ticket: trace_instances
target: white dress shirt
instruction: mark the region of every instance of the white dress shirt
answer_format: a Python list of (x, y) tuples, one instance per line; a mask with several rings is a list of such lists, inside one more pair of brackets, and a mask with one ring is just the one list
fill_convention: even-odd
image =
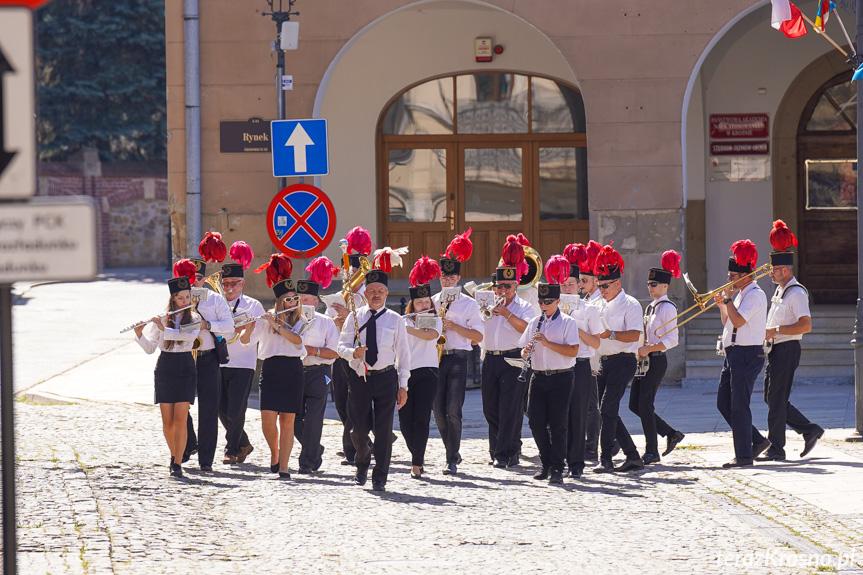
[[(601, 321), (598, 308), (584, 299), (578, 299), (569, 312), (569, 316), (575, 320), (579, 329), (591, 335), (597, 336), (605, 330)], [(596, 350), (583, 342), (579, 346), (577, 358), (589, 358), (596, 355)]]
[[(141, 338), (136, 337), (136, 341), (147, 354), (152, 354), (158, 347), (161, 351), (176, 352), (188, 352), (192, 351), (194, 341), (199, 334), (199, 330), (197, 329), (182, 334), (178, 329), (166, 327), (163, 332), (152, 322), (144, 331)], [(171, 350), (166, 350), (166, 344), (171, 341), (175, 342)], [(193, 322), (201, 320), (193, 315)]]
[[(676, 308), (670, 301), (667, 296), (662, 296), (647, 306), (644, 318), (647, 328), (647, 337), (645, 345), (654, 345), (660, 343), (664, 344), (666, 352), (679, 344), (679, 336), (676, 319), (674, 319), (678, 312)], [(660, 338), (656, 337), (655, 333), (658, 327), (668, 323), (660, 330), (667, 333)]]
[[(451, 303), (446, 314), (446, 319), (468, 329), (476, 330), (483, 334), (484, 327), (477, 302), (472, 298), (460, 293), (458, 298)], [(446, 332), (447, 342), (444, 346), (444, 350), (458, 349), (463, 350), (472, 350), (471, 340), (451, 330)], [(439, 313), (441, 296), (439, 292), (432, 297), (434, 309)]]
[[(354, 293), (354, 306), (356, 310), (367, 304), (364, 299), (365, 288), (365, 284), (361, 284), (358, 288)], [(332, 318), (336, 318), (338, 314), (334, 308), (328, 307), (325, 314)], [(350, 309), (343, 299), (342, 301), (338, 302)]]
[(762, 345), (766, 334), (767, 303), (766, 296), (757, 283), (753, 281), (741, 290), (737, 290), (733, 298), (733, 302), (737, 310), (747, 323), (736, 329), (736, 341), (732, 344), (734, 328), (730, 318), (726, 320), (722, 335), (723, 346), (726, 348), (735, 345), (747, 346), (756, 345)]
[[(515, 329), (504, 315), (494, 316), (484, 324), (484, 337), (480, 345), (483, 351), (504, 351), (518, 348), (522, 333)], [(536, 316), (533, 307), (516, 295), (506, 308), (521, 320), (528, 321)]]
[[(411, 368), (410, 351), (405, 326), (400, 315), (391, 310), (386, 309), (376, 320), (376, 328), (378, 351), (377, 363), (368, 366), (369, 370), (376, 371), (394, 365), (398, 372), (399, 387), (407, 389)], [(341, 357), (349, 362), (353, 360), (353, 354), (356, 347), (355, 338), (356, 329), (354, 323), (353, 312), (346, 319), (339, 339), (338, 352)], [(371, 316), (372, 311), (367, 305), (356, 310), (357, 323), (360, 328), (368, 321)], [(363, 328), (359, 337), (361, 345), (365, 345), (367, 332)]]
[(215, 346), (213, 336), (210, 331), (227, 339), (233, 338), (234, 332), (234, 326), (233, 317), (228, 306), (227, 302), (223, 296), (214, 291), (207, 289), (207, 298), (203, 299), (196, 305), (195, 309), (202, 317), (204, 321), (208, 321), (211, 324), (209, 332), (206, 328), (206, 325), (202, 325), (201, 333), (202, 343), (198, 351), (212, 350)]
[[(230, 361), (221, 367), (232, 368), (255, 369), (257, 360), (257, 350), (252, 346), (243, 346), (238, 337), (233, 343), (228, 344), (228, 348)], [(257, 300), (248, 296), (242, 294), (233, 301), (227, 302), (231, 313), (232, 317), (245, 312), (249, 319), (263, 315), (265, 311), (261, 303)], [(262, 324), (268, 326), (265, 321), (256, 323), (256, 329), (263, 329)], [(225, 336), (229, 342), (235, 335)]]
[[(569, 345), (579, 345), (580, 351), (580, 341), (577, 321), (568, 315), (556, 312), (556, 317), (546, 318), (539, 330), (550, 342)], [(575, 365), (577, 358), (563, 355), (556, 352), (544, 345), (538, 343), (534, 348), (531, 358), (531, 368), (540, 371), (570, 369)], [(541, 315), (530, 320), (526, 329), (519, 341), (519, 346), (523, 348), (530, 344)]]
[[(620, 292), (611, 302), (601, 298), (599, 305), (600, 316), (611, 331), (616, 332), (635, 330), (639, 331), (643, 330), (643, 312), (640, 304), (634, 297), (628, 296), (622, 288)], [(600, 356), (614, 355), (620, 353), (637, 353), (638, 347), (638, 341), (630, 342), (623, 342), (606, 338), (601, 340), (600, 346), (598, 351)]]
[[(439, 364), (437, 353), (437, 347), (436, 342), (442, 330), (442, 320), (438, 317), (436, 321), (436, 327), (429, 331), (434, 331), (436, 335), (434, 339), (429, 340), (425, 340), (407, 333), (407, 336), (410, 352), (411, 370), (428, 367), (437, 368)], [(402, 318), (406, 327), (415, 327), (410, 318)], [(458, 298), (461, 299), (470, 299), (468, 298)]]
[[(304, 336), (304, 345), (319, 348), (326, 348), (336, 351), (338, 347), (339, 332), (333, 320), (326, 315), (315, 312), (315, 320)], [(307, 355), (303, 361), (304, 366), (327, 365), (331, 365), (335, 362), (335, 358), (329, 359), (314, 355)]]
[(599, 306), (604, 299), (601, 294), (601, 290), (595, 289), (593, 293), (584, 298), (587, 302), (593, 305)]
[[(305, 346), (302, 342), (299, 344), (295, 344), (289, 341), (282, 335), (274, 331), (267, 320), (261, 320), (256, 323), (255, 329), (251, 335), (250, 344), (241, 344), (247, 347), (253, 348), (257, 344), (257, 352), (258, 358), (264, 360), (271, 357), (277, 356), (298, 357), (302, 359), (306, 356)], [(301, 318), (292, 328), (287, 326), (292, 332), (297, 333), (305, 321)], [(283, 318), (284, 314), (278, 317)]]
[[(771, 301), (767, 322), (767, 326), (772, 328), (794, 324), (802, 317), (806, 316), (811, 317), (808, 295), (807, 291), (792, 277), (783, 290), (780, 286), (777, 286)], [(795, 340), (802, 340), (803, 334), (789, 335), (778, 333), (774, 340), (774, 344)], [(801, 287), (791, 289), (792, 285), (797, 285)]]

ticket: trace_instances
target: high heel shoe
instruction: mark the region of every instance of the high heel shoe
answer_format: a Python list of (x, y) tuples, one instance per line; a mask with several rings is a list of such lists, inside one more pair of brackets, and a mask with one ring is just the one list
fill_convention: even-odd
[(421, 479), (422, 477), (423, 468), (421, 465), (419, 473), (414, 473), (412, 470), (410, 474), (411, 479)]
[(283, 472), (279, 471), (278, 474), (280, 479), (285, 479), (289, 480), (291, 479), (291, 475), (290, 472)]
[(171, 467), (170, 475), (174, 477), (181, 478), (183, 477), (182, 467), (178, 464), (172, 462)]
[(279, 463), (277, 463), (275, 464), (270, 466), (270, 471), (273, 473), (278, 473), (279, 471)]

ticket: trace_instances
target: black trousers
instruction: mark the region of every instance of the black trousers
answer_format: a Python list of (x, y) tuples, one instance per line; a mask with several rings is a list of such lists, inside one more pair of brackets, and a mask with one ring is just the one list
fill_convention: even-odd
[(300, 443), (302, 447), (298, 460), (299, 467), (317, 470), (322, 462), (322, 451), (321, 440), (324, 416), (326, 407), (328, 386), (327, 378), (331, 378), (332, 368), (330, 364), (304, 368), (303, 406), (301, 411), (296, 414), (294, 426), (295, 437)]
[(753, 443), (762, 443), (765, 439), (752, 424), (750, 403), (755, 381), (765, 362), (763, 348), (758, 346), (732, 346), (725, 349), (726, 355), (724, 366), (721, 372), (717, 396), (717, 408), (732, 429), (735, 458), (753, 458)]
[(627, 459), (639, 459), (637, 449), (619, 414), (620, 402), (626, 390), (627, 385), (634, 375), (637, 367), (637, 362), (635, 354), (622, 354), (603, 357), (600, 362), (600, 369), (597, 375), (597, 382), (600, 399), (600, 412), (602, 424), (600, 438), (600, 445), (601, 449), (600, 458), (604, 461), (611, 461), (614, 441), (616, 438)]
[(441, 359), (437, 391), (433, 405), (435, 421), (445, 447), (447, 464), (452, 463), (457, 463), (460, 457), (460, 444), (462, 435), (463, 409), (465, 398), (468, 352), (443, 355)]
[(592, 375), (588, 358), (577, 359), (576, 364), (573, 368), (573, 388), (569, 405), (569, 422), (567, 436), (567, 463), (570, 470), (582, 472), (585, 464), (584, 459), (586, 439), (586, 429), (588, 409), (591, 392), (591, 388), (595, 386), (595, 379)]
[(438, 391), (439, 369), (426, 367), (412, 370), (408, 384), (408, 398), (406, 403), (398, 412), (400, 428), (408, 448), (412, 455), (412, 466), (423, 466), (425, 452), (427, 446), (432, 409)]
[(654, 403), (656, 394), (667, 369), (667, 359), (664, 353), (649, 357), (650, 364), (647, 373), (642, 377), (635, 377), (631, 386), (629, 402), (629, 410), (641, 418), (646, 444), (644, 453), (659, 455), (657, 434), (667, 437), (673, 434), (675, 430), (656, 414)]
[(591, 384), (589, 390), (588, 409), (586, 419), (586, 435), (585, 452), (598, 453), (599, 440), (601, 425), (601, 419), (599, 411), (599, 398), (597, 380), (591, 369)]
[(562, 373), (547, 375), (535, 372), (531, 378), (529, 391), (528, 414), (529, 425), (540, 454), (541, 465), (545, 469), (562, 472), (564, 467), (567, 450), (567, 432), (569, 420), (569, 408), (573, 387), (573, 370), (568, 370)]
[[(518, 381), (520, 369), (506, 363), (504, 356), (486, 354), (482, 368), (481, 391), (483, 411), (489, 425), (489, 451), (492, 459), (507, 462), (519, 454), (520, 440), (520, 431), (524, 415), (524, 399), (527, 383)], [(519, 352), (514, 351), (508, 357), (519, 357)]]
[(226, 446), (224, 454), (236, 456), (239, 448), (249, 447), (249, 439), (244, 430), (245, 415), (253, 377), (255, 370), (243, 368), (220, 368), (221, 378), (219, 405), (219, 419), (225, 429)]
[(333, 394), (333, 399), (336, 410), (340, 420), (343, 424), (342, 445), (342, 449), (345, 454), (346, 459), (353, 462), (355, 458), (356, 452), (351, 439), (351, 434), (352, 425), (347, 407), (349, 380), (349, 372), (354, 373), (346, 360), (339, 358), (334, 361), (332, 372)]
[(187, 419), (187, 436), (186, 453), (197, 447), (199, 464), (203, 466), (211, 466), (214, 460), (219, 428), (219, 403), (221, 387), (220, 365), (215, 350), (203, 355), (199, 354), (196, 362), (197, 376), (196, 384), (198, 404), (198, 435), (196, 436), (191, 414)]
[(817, 432), (821, 427), (807, 419), (789, 400), (795, 372), (799, 364), (801, 348), (799, 340), (792, 340), (774, 345), (768, 355), (764, 387), (764, 399), (768, 406), (768, 438), (771, 443), (770, 452), (779, 455), (785, 455), (784, 449), (786, 441), (785, 432), (786, 425), (799, 434), (804, 435)]
[[(372, 476), (373, 481), (386, 483), (391, 457), (391, 439), (398, 388), (398, 375), (395, 368), (379, 374), (370, 372), (365, 381), (351, 369), (349, 375), (349, 389), (347, 410), (352, 422), (351, 438), (356, 452), (355, 461), (358, 466), (369, 467), (373, 448), (375, 459), (375, 465)], [(374, 413), (373, 423), (375, 439), (371, 450), (369, 446), (369, 435), (372, 429), (372, 420), (369, 416), (370, 411)]]

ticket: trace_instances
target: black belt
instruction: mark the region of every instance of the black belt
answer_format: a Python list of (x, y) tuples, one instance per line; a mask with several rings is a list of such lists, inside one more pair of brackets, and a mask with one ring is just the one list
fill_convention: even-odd
[(495, 356), (499, 356), (516, 353), (520, 353), (519, 349), (514, 348), (507, 350), (486, 350), (485, 354)]
[(588, 363), (590, 362), (590, 358), (577, 358), (576, 363)]
[(468, 354), (472, 351), (470, 350), (458, 349), (452, 349), (448, 350), (443, 350), (442, 354), (445, 355), (455, 355)]
[(600, 359), (603, 360), (614, 358), (635, 357), (635, 353), (621, 352), (620, 353), (608, 355), (600, 356)]
[(330, 365), (328, 364), (317, 364), (315, 365), (303, 366), (303, 368), (304, 372), (309, 371), (311, 371), (315, 369), (322, 368), (330, 367)]
[(198, 350), (197, 352), (197, 356), (200, 357), (208, 354), (215, 351), (215, 347), (207, 350)]
[(375, 375), (384, 373), (395, 369), (394, 365), (391, 365), (384, 368), (377, 370), (369, 370), (368, 373), (370, 375)]
[(647, 355), (650, 357), (657, 357), (664, 356), (666, 352), (662, 351), (657, 351), (655, 352), (651, 352)]
[(568, 369), (546, 370), (533, 370), (534, 375), (535, 374), (549, 376), (562, 373), (571, 372), (573, 368), (566, 368)]

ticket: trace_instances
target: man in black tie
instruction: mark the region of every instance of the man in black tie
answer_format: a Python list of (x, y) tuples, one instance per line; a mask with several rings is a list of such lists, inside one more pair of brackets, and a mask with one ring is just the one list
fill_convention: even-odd
[[(347, 410), (353, 424), (351, 437), (356, 453), (356, 466), (355, 485), (365, 485), (373, 448), (375, 456), (375, 465), (372, 476), (374, 491), (385, 491), (391, 452), (391, 438), (395, 406), (402, 407), (407, 399), (407, 386), (410, 373), (410, 356), (405, 325), (398, 314), (386, 308), (388, 275), (382, 271), (372, 270), (367, 274), (365, 296), (369, 304), (348, 315), (339, 339), (338, 354), (350, 364), (349, 372)], [(372, 448), (369, 447), (369, 434), (373, 424), (375, 440)], [(367, 417), (371, 409), (374, 414), (374, 424)]]

